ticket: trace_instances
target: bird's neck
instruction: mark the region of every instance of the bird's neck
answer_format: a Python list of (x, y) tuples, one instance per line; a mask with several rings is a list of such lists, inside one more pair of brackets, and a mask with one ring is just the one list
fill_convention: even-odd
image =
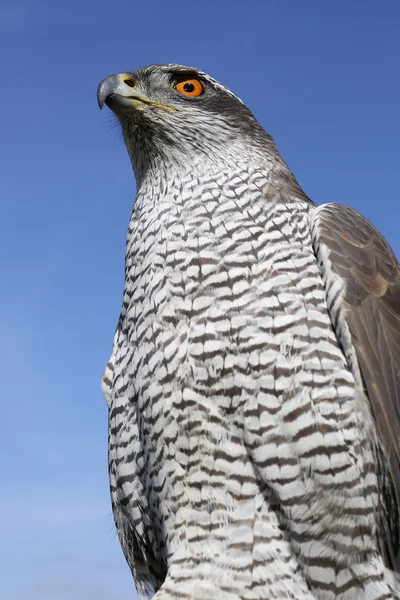
[(277, 153), (266, 153), (256, 148), (251, 151), (247, 148), (230, 146), (228, 150), (224, 148), (216, 148), (214, 152), (191, 155), (186, 162), (182, 161), (182, 152), (175, 154), (171, 150), (168, 155), (155, 155), (143, 165), (133, 165), (137, 182), (137, 208), (141, 207), (146, 211), (152, 208), (157, 210), (157, 206), (166, 208), (169, 203), (175, 211), (185, 206), (185, 200), (200, 195), (205, 204), (208, 200), (226, 201), (242, 194), (244, 190), (251, 189), (253, 197), (258, 196), (278, 202), (278, 190), (286, 189), (289, 198), (306, 198), (286, 164)]
[(272, 158), (256, 149), (249, 150), (238, 140), (237, 142), (219, 146), (211, 146), (208, 150), (206, 146), (195, 152), (189, 147), (186, 152), (174, 146), (167, 148), (160, 147), (157, 152), (148, 155), (142, 164), (134, 164), (134, 168), (138, 189), (147, 186), (152, 186), (154, 179), (161, 178), (166, 186), (170, 183), (174, 186), (180, 181), (187, 180), (187, 178), (200, 179), (212, 178), (218, 180), (222, 176), (229, 173), (231, 177), (234, 173), (242, 176), (252, 170), (257, 170), (266, 174), (271, 170), (273, 163)]

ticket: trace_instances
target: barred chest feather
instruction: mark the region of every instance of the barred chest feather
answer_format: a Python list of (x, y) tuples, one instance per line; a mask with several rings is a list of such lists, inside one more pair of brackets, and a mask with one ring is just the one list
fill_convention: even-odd
[(278, 200), (266, 174), (198, 178), (189, 173), (179, 178), (180, 188), (141, 188), (128, 233), (124, 302), (113, 354), (114, 381), (110, 404), (110, 474), (114, 510), (139, 539), (150, 542), (155, 559), (168, 567), (168, 577), (157, 598), (180, 598), (192, 592), (194, 579), (199, 600), (214, 597), (225, 600), (267, 598), (389, 598), (376, 545), (375, 512), (378, 496), (372, 444), (369, 440), (368, 419), (359, 409), (356, 384), (332, 327), (323, 281), (310, 237), (310, 203), (295, 198), (286, 205)]

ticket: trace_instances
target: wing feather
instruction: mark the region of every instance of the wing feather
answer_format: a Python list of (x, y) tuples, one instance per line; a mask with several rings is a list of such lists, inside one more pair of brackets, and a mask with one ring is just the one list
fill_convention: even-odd
[(400, 491), (400, 265), (388, 243), (375, 227), (355, 209), (339, 204), (328, 204), (320, 207), (314, 212), (312, 225), (316, 231), (318, 244), (327, 249), (332, 271), (344, 279), (346, 286), (345, 297), (347, 322), (357, 357), (366, 393), (370, 401), (372, 412), (376, 423), (378, 438), (383, 450), (382, 472), (387, 467), (390, 474), (389, 480), (382, 484), (382, 492), (386, 509), (383, 526), (385, 538), (385, 552), (388, 565), (400, 572), (399, 523)]
[(151, 598), (161, 586), (166, 576), (166, 563), (161, 557), (152, 521), (152, 512), (149, 501), (149, 492), (147, 488), (145, 453), (139, 434), (139, 426), (136, 403), (133, 397), (129, 374), (129, 365), (131, 361), (130, 347), (126, 342), (119, 322), (115, 334), (112, 355), (107, 365), (102, 381), (102, 387), (109, 410), (109, 472), (111, 496), (114, 519), (123, 552), (133, 575), (138, 592), (144, 598)]

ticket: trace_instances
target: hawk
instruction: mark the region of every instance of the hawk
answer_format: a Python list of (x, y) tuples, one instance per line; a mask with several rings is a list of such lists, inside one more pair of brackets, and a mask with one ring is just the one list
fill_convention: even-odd
[(109, 411), (109, 472), (113, 513), (122, 548), (140, 594), (161, 600), (352, 599), (379, 600), (399, 597), (396, 574), (400, 569), (399, 542), (400, 459), (400, 266), (387, 242), (368, 220), (354, 209), (335, 203), (316, 206), (306, 195), (279, 154), (272, 139), (241, 100), (220, 83), (199, 69), (167, 63), (104, 78), (98, 89), (99, 106), (107, 105), (118, 117), (137, 183), (137, 194), (128, 230), (123, 304), (103, 385)]

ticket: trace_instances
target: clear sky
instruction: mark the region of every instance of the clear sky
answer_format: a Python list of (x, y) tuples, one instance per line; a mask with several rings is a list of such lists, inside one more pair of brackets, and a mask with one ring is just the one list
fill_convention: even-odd
[(123, 600), (136, 598), (130, 576), (116, 538), (109, 501), (106, 456), (107, 434), (106, 407), (98, 384), (110, 350), (121, 302), (125, 235), (135, 191), (133, 173), (115, 121), (109, 110), (97, 110), (96, 85), (104, 76), (156, 62), (178, 62), (200, 67), (232, 88), (244, 100), (275, 139), (282, 154), (308, 194), (318, 203), (333, 201), (349, 204), (361, 210), (381, 229), (399, 256), (399, 211), (400, 2), (396, 0), (354, 2), (310, 0), (154, 0), (150, 2), (89, 0), (2, 0), (0, 11), (1, 88), (0, 167), (2, 309), (0, 319), (0, 352), (2, 396), (0, 506), (0, 596), (12, 600)]

